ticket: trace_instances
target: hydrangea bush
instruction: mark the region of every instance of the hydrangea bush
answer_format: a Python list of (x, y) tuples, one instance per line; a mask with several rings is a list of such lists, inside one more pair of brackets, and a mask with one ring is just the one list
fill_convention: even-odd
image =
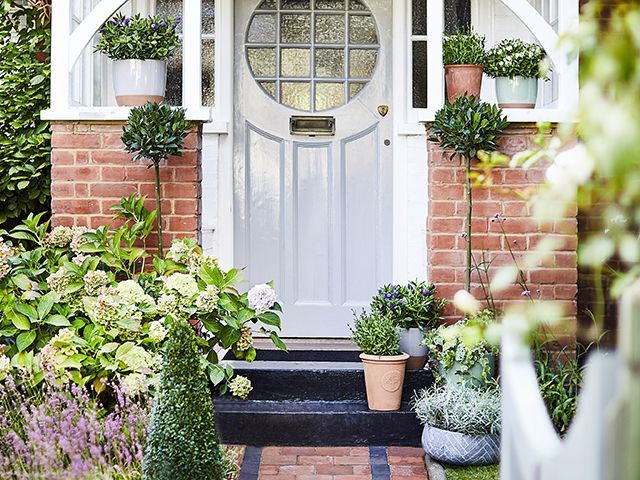
[[(270, 285), (260, 285), (243, 294), (235, 287), (241, 279), (238, 269), (222, 270), (214, 258), (203, 253), (193, 238), (174, 241), (165, 260), (151, 255), (141, 247), (153, 228), (154, 213), (140, 207), (145, 198), (128, 197), (114, 209), (125, 224), (115, 230), (106, 225), (96, 230), (79, 227), (58, 226), (49, 231), (49, 224), (39, 215), (30, 217), (0, 240), (0, 379), (13, 370), (19, 370), (39, 384), (49, 373), (60, 381), (92, 386), (98, 394), (104, 391), (109, 380), (117, 376), (123, 378), (123, 385), (133, 393), (142, 392), (151, 386), (161, 366), (160, 353), (167, 330), (173, 320), (188, 320), (198, 332), (197, 340), (204, 366), (211, 381), (224, 393), (233, 377), (232, 367), (219, 363), (218, 352), (229, 349), (237, 358), (252, 361), (257, 354), (253, 344), (253, 332), (259, 331), (270, 337), (279, 348), (286, 349), (278, 335), (280, 306), (275, 292)], [(246, 395), (251, 389), (236, 379), (232, 392)]]
[(542, 47), (535, 43), (526, 43), (519, 39), (504, 39), (488, 51), (485, 60), (485, 72), (490, 76), (494, 78), (501, 77), (513, 78), (519, 76), (533, 78), (542, 78), (547, 79), (551, 68), (549, 63), (545, 61), (546, 57), (546, 53)]

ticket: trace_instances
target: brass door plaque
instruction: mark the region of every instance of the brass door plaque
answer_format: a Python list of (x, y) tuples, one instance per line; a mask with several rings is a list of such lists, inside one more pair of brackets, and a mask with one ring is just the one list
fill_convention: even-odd
[(385, 117), (389, 111), (389, 106), (387, 105), (382, 105), (378, 106), (378, 113), (383, 117)]
[(330, 116), (292, 116), (290, 119), (290, 134), (293, 135), (316, 136), (331, 136), (335, 135), (335, 118)]

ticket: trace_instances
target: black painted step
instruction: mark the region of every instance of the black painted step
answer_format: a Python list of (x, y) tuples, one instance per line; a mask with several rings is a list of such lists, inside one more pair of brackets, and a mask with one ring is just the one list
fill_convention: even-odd
[[(253, 390), (250, 395), (249, 400), (294, 401), (365, 401), (366, 397), (362, 362), (264, 362), (256, 361), (250, 364), (243, 362), (233, 362), (235, 372), (250, 379), (253, 386)], [(409, 402), (413, 396), (414, 391), (429, 386), (433, 383), (433, 375), (427, 370), (406, 372), (403, 390), (403, 402)]]
[[(343, 349), (333, 350), (290, 350), (286, 352), (276, 349), (262, 349), (258, 348), (256, 352), (256, 359), (259, 361), (284, 361), (307, 362), (359, 362), (360, 351), (356, 350), (347, 350)], [(224, 360), (233, 360), (233, 354), (229, 353)]]
[(218, 429), (223, 443), (259, 446), (276, 445), (305, 446), (347, 446), (370, 445), (403, 446), (419, 446), (422, 427), (405, 402), (399, 412), (377, 412), (369, 411), (365, 402), (342, 402), (338, 401), (324, 402), (278, 402), (254, 400), (238, 401), (220, 397), (215, 400)]

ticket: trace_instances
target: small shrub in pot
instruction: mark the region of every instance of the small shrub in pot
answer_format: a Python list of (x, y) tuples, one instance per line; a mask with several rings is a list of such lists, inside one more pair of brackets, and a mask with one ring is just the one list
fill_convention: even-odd
[(453, 104), (457, 97), (466, 95), (479, 97), (481, 88), (485, 53), (485, 37), (474, 32), (461, 30), (451, 35), (445, 35), (443, 41), (443, 62), (445, 66), (445, 77), (448, 101)]
[(498, 386), (487, 389), (470, 388), (454, 384), (445, 384), (425, 389), (417, 393), (413, 401), (413, 408), (419, 420), (425, 425), (422, 440), (425, 453), (434, 460), (456, 465), (475, 465), (496, 463), (499, 457), (501, 422), (501, 394)]
[(94, 50), (103, 53), (113, 60), (113, 73), (114, 91), (118, 105), (127, 106), (140, 106), (148, 101), (159, 102), (164, 99), (166, 83), (166, 63), (172, 54), (180, 45), (177, 29), (180, 23), (180, 18), (161, 16), (143, 17), (136, 15), (129, 17), (118, 14), (104, 24), (100, 31), (101, 37)]
[(355, 316), (355, 321), (352, 329), (353, 341), (363, 352), (360, 356), (363, 362), (368, 404), (371, 410), (386, 411), (398, 410), (400, 408), (405, 369), (409, 355), (401, 352), (399, 332), (392, 320), (375, 313), (369, 314), (364, 312)]
[(546, 54), (543, 48), (535, 43), (526, 43), (519, 39), (505, 39), (500, 42), (487, 53), (485, 64), (485, 70), (488, 75), (496, 79), (496, 93), (499, 106), (503, 108), (534, 108), (537, 100), (539, 78), (547, 79), (550, 71), (549, 63), (545, 61)]
[(427, 360), (428, 348), (421, 343), (425, 332), (437, 326), (442, 319), (442, 311), (447, 302), (436, 295), (436, 285), (417, 281), (412, 281), (405, 285), (386, 285), (380, 288), (377, 295), (373, 297), (371, 304), (371, 310), (380, 315), (392, 319), (400, 331), (400, 342), (401, 350), (410, 355), (407, 365), (408, 370), (417, 370), (423, 368)]

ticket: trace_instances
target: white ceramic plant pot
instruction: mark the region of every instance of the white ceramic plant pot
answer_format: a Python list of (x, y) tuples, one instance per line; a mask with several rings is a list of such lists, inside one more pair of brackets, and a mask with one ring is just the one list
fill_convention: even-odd
[(426, 365), (429, 350), (428, 346), (420, 345), (423, 340), (423, 333), (421, 329), (417, 328), (412, 328), (408, 329), (400, 329), (400, 350), (406, 353), (410, 356), (407, 362), (407, 370), (421, 370)]
[(536, 78), (517, 76), (513, 78), (501, 77), (496, 78), (496, 93), (498, 104), (501, 108), (534, 108), (537, 102), (538, 88), (538, 79)]
[(119, 106), (138, 106), (143, 105), (149, 101), (158, 103), (164, 100), (166, 84), (166, 61), (158, 60), (144, 60), (130, 59), (128, 60), (118, 60), (113, 62), (113, 84), (116, 101)]
[(497, 463), (500, 455), (500, 434), (480, 435), (470, 435), (439, 429), (425, 424), (422, 437), (422, 443), (425, 453), (433, 460), (454, 465), (484, 465)]

